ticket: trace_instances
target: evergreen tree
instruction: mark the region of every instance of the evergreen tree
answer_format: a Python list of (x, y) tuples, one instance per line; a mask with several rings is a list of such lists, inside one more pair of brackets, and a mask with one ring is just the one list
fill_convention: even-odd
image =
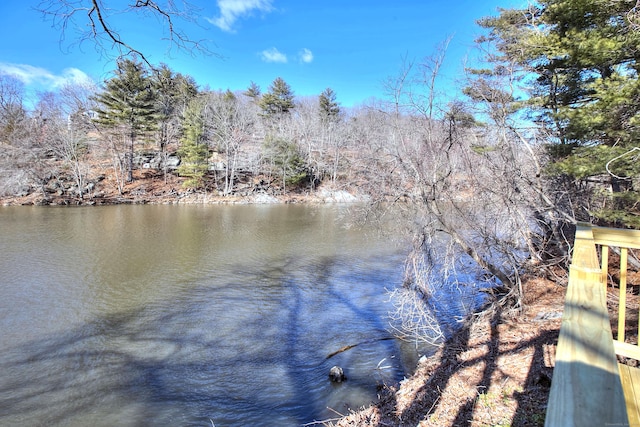
[(97, 111), (97, 123), (112, 129), (121, 131), (126, 134), (129, 144), (129, 149), (126, 155), (127, 181), (131, 182), (133, 178), (133, 165), (134, 145), (138, 136), (144, 135), (156, 129), (157, 121), (156, 99), (148, 71), (140, 62), (128, 59), (119, 61), (114, 77), (106, 81), (104, 91), (96, 96), (96, 100), (100, 105)]
[(268, 136), (265, 140), (265, 148), (271, 159), (275, 168), (274, 172), (279, 175), (282, 182), (284, 192), (286, 192), (288, 186), (297, 186), (309, 181), (309, 174), (304, 157), (296, 143), (281, 137)]
[(153, 87), (156, 93), (156, 108), (158, 112), (159, 130), (159, 146), (164, 153), (167, 145), (177, 133), (177, 123), (181, 114), (183, 113), (189, 100), (196, 96), (198, 92), (197, 86), (192, 78), (178, 73), (174, 73), (167, 65), (163, 64), (154, 71), (152, 79), (153, 83)]
[(489, 35), (481, 40), (494, 42), (498, 52), (493, 57), (494, 69), (481, 71), (486, 75), (499, 75), (517, 64), (520, 70), (520, 77), (531, 90), (526, 106), (539, 124), (549, 131), (556, 142), (548, 147), (555, 165), (550, 170), (580, 184), (575, 190), (593, 181), (607, 182), (607, 191), (594, 190), (590, 199), (580, 208), (589, 215), (581, 219), (599, 218), (607, 223), (640, 227), (639, 213), (640, 195), (636, 188), (640, 169), (640, 163), (636, 161), (640, 126), (640, 81), (638, 77), (640, 66), (640, 32), (634, 29), (627, 19), (628, 13), (635, 5), (635, 1), (589, 0), (541, 0), (522, 10), (502, 10), (499, 16), (482, 19), (479, 24), (490, 30)]
[(287, 113), (294, 108), (294, 93), (290, 87), (282, 78), (278, 77), (272, 83), (269, 88), (269, 91), (263, 95), (259, 102), (259, 104), (265, 116), (275, 116)]
[(255, 82), (251, 81), (250, 85), (244, 93), (244, 95), (248, 97), (253, 99), (255, 103), (256, 101), (257, 103), (260, 98), (261, 94), (261, 90), (260, 88)]
[(208, 169), (208, 164), (209, 148), (204, 139), (205, 135), (204, 102), (199, 98), (194, 98), (189, 103), (186, 108), (182, 124), (184, 133), (178, 153), (181, 160), (178, 170), (179, 175), (189, 178), (184, 183), (185, 187), (197, 188), (202, 186), (204, 177)]
[(336, 99), (336, 94), (331, 88), (327, 88), (320, 94), (319, 98), (319, 102), (320, 112), (322, 119), (327, 119), (332, 120), (338, 117), (340, 112), (340, 108), (339, 104)]

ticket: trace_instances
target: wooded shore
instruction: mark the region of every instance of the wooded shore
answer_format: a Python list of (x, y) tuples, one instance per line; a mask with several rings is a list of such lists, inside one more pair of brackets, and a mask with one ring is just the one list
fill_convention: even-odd
[(38, 188), (29, 188), (16, 194), (0, 197), (0, 205), (5, 206), (29, 205), (34, 206), (82, 206), (126, 204), (265, 204), (288, 203), (350, 203), (366, 201), (368, 197), (356, 191), (337, 188), (325, 185), (313, 189), (305, 188), (283, 192), (277, 187), (264, 182), (253, 185), (245, 184), (244, 190), (230, 195), (222, 195), (216, 190), (186, 188), (182, 185), (185, 180), (169, 173), (164, 179), (159, 172), (149, 173), (137, 172), (134, 180), (124, 186), (123, 191), (118, 191), (116, 186), (112, 184), (108, 174), (96, 179), (91, 191), (82, 197), (78, 197), (71, 184), (66, 188), (58, 182)]

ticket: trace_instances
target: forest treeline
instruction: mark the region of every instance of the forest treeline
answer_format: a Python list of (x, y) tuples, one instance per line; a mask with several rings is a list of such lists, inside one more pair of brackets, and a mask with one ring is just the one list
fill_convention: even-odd
[[(18, 80), (10, 76), (0, 76), (3, 111), (0, 131), (5, 153), (0, 194), (4, 196), (40, 192), (43, 204), (62, 191), (70, 201), (91, 202), (108, 181), (121, 196), (126, 196), (127, 185), (143, 173), (158, 172), (157, 179), (166, 180), (168, 173), (179, 178), (184, 188), (226, 196), (234, 195), (239, 187), (246, 192), (247, 182), (262, 182), (271, 192), (282, 193), (312, 187), (327, 180), (344, 186), (354, 162), (345, 156), (346, 149), (358, 136), (348, 133), (361, 126), (355, 116), (347, 117), (330, 88), (314, 98), (296, 98), (292, 89), (282, 78), (276, 78), (265, 94), (252, 82), (245, 92), (201, 90), (192, 77), (173, 72), (166, 64), (155, 68), (135, 59), (122, 58), (110, 78), (100, 88), (89, 84), (68, 85), (57, 92), (40, 93), (34, 108), (30, 112), (25, 106), (23, 88)], [(104, 182), (105, 173), (115, 178)]]
[[(499, 9), (499, 15), (478, 20), (484, 34), (475, 41), (480, 60), (467, 70), (457, 96), (442, 97), (439, 72), (445, 59), (447, 40), (425, 59), (404, 61), (397, 74), (383, 83), (387, 96), (356, 107), (341, 107), (338, 94), (329, 88), (314, 97), (296, 97), (293, 89), (280, 77), (264, 90), (250, 81), (244, 91), (201, 89), (191, 77), (172, 71), (168, 65), (153, 66), (135, 56), (121, 57), (111, 77), (98, 87), (70, 85), (57, 92), (41, 94), (34, 108), (27, 110), (20, 82), (6, 75), (0, 77), (0, 196), (40, 192), (44, 200), (54, 191), (84, 202), (96, 196), (103, 185), (113, 185), (120, 194), (145, 171), (155, 170), (157, 180), (180, 179), (185, 188), (224, 196), (265, 190), (281, 194), (327, 186), (368, 194), (371, 206), (399, 205), (414, 225), (414, 253), (407, 265), (406, 294), (422, 299), (447, 280), (489, 281), (513, 308), (522, 303), (521, 277), (528, 272), (550, 273), (566, 263), (576, 221), (624, 227), (640, 227), (640, 196), (638, 192), (640, 111), (640, 37), (635, 0), (549, 0), (531, 2), (523, 9)], [(436, 253), (432, 241), (448, 243)], [(415, 306), (403, 299), (401, 307)]]

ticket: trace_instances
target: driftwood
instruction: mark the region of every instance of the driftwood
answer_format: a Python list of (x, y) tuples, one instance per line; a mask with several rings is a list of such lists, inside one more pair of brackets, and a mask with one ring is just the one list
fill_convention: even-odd
[(329, 354), (325, 359), (326, 360), (330, 359), (336, 355), (355, 347), (360, 345), (373, 343), (376, 342), (395, 339), (395, 337), (388, 336), (388, 337), (373, 339), (361, 342), (354, 344), (344, 346), (337, 350)]

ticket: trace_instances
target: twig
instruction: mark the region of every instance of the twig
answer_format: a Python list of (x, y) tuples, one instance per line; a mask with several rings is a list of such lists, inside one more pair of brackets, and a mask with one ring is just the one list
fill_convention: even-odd
[(439, 389), (439, 393), (428, 411), (427, 411), (425, 415), (430, 415), (436, 405), (440, 399), (442, 394), (442, 393)]
[(325, 420), (315, 421), (307, 423), (300, 425), (303, 427), (318, 425), (325, 425), (332, 422), (338, 421), (343, 417), (338, 417), (340, 418), (330, 418)]
[(342, 417), (346, 416), (342, 414), (330, 407), (327, 407), (327, 409), (331, 411), (332, 412), (333, 412), (337, 415), (342, 418)]

